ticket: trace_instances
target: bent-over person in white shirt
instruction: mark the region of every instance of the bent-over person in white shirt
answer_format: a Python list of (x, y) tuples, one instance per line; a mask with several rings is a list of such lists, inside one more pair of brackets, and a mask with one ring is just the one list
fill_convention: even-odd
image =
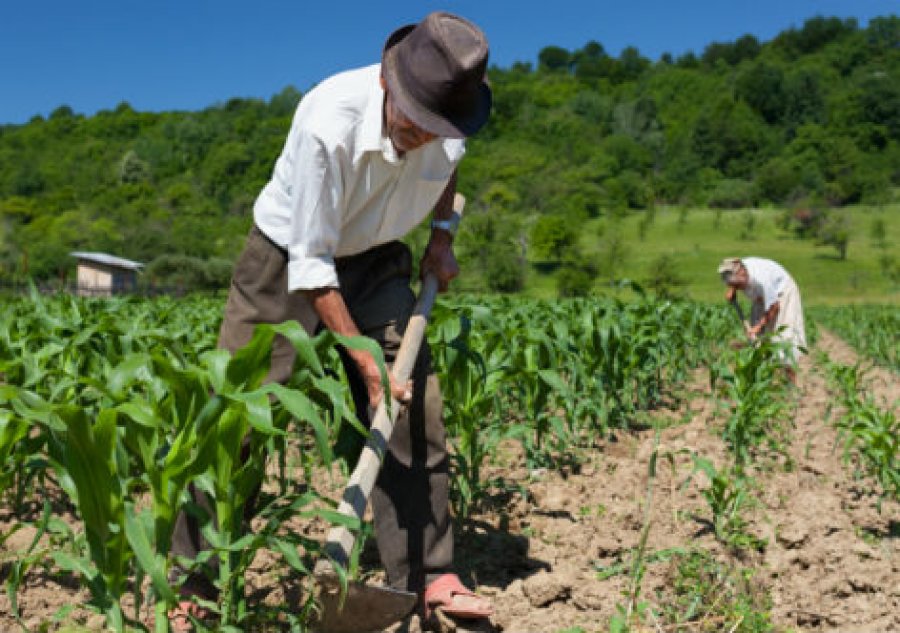
[[(443, 291), (459, 271), (452, 247), (456, 226), (452, 208), (458, 164), (465, 152), (465, 139), (486, 124), (491, 107), (491, 93), (485, 77), (489, 45), (479, 28), (459, 16), (438, 12), (394, 32), (385, 43), (381, 63), (335, 75), (319, 84), (301, 99), (271, 178), (260, 193), (254, 207), (255, 224), (236, 264), (218, 344), (234, 352), (250, 340), (255, 324), (298, 320), (311, 335), (320, 326), (348, 336), (363, 334), (379, 342), (389, 363), (394, 359), (415, 299), (411, 286), (412, 254), (399, 240), (431, 214), (432, 234), (420, 262), (420, 272), (434, 272)], [(447, 616), (485, 621), (492, 613), (490, 602), (467, 589), (453, 572), (453, 538), (448, 507), (448, 462), (440, 389), (432, 368), (427, 343), (423, 343), (410, 384), (390, 384), (394, 397), (407, 404), (398, 418), (372, 498), (377, 545), (391, 586), (423, 595), (422, 612), (428, 616), (438, 606)], [(367, 423), (368, 411), (383, 398), (380, 370), (370, 352), (344, 349), (343, 357), (360, 417)], [(193, 519), (182, 513), (173, 538), (173, 553), (192, 558), (208, 547)], [(291, 376), (295, 351), (286, 339), (276, 339), (268, 380), (283, 382)], [(205, 577), (195, 573), (183, 586), (183, 593), (214, 599), (214, 590)], [(186, 599), (179, 607), (196, 614), (197, 605)], [(195, 501), (209, 507), (201, 491), (193, 490)]]
[(737, 290), (742, 290), (751, 302), (751, 316), (747, 334), (752, 341), (763, 333), (771, 333), (774, 339), (790, 343), (785, 359), (785, 366), (792, 382), (796, 380), (796, 368), (800, 354), (806, 347), (804, 320), (799, 288), (788, 272), (774, 260), (754, 257), (724, 259), (717, 270), (727, 287), (726, 300), (733, 301)]

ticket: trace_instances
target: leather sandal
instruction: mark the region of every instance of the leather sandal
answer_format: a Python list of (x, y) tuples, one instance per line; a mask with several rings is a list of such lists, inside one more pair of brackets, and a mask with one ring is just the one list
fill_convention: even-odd
[(423, 601), (426, 620), (430, 618), (435, 610), (439, 610), (445, 615), (455, 618), (472, 619), (487, 619), (493, 614), (493, 609), (488, 599), (477, 595), (464, 586), (456, 574), (444, 574), (428, 585), (425, 591)]

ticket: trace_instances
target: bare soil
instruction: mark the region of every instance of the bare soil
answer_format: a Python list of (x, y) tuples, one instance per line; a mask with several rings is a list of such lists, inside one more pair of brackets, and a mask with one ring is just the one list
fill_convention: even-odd
[[(709, 484), (700, 476), (683, 486), (693, 468), (689, 453), (699, 453), (721, 466), (728, 458), (719, 433), (726, 411), (710, 392), (707, 377), (700, 371), (678, 407), (654, 414), (669, 421), (657, 448), (660, 458), (649, 504), (648, 554), (671, 548), (706, 550), (724, 565), (752, 570), (752, 590), (772, 599), (772, 620), (778, 630), (853, 633), (900, 632), (900, 506), (890, 501), (877, 508), (877, 484), (857, 477), (841, 458), (841, 445), (829, 421), (835, 413), (817, 353), (824, 350), (832, 360), (853, 365), (858, 357), (847, 345), (826, 331), (821, 331), (816, 350), (803, 359), (790, 415), (785, 451), (762, 456), (755, 473), (757, 505), (746, 510), (747, 531), (766, 542), (759, 550), (727, 548), (717, 541), (710, 524), (711, 513), (700, 491)], [(484, 476), (502, 476), (517, 492), (498, 492), (490, 505), (457, 530), (457, 560), (463, 580), (495, 601), (494, 627), (508, 633), (552, 633), (578, 627), (587, 632), (604, 631), (632, 582), (627, 571), (600, 581), (596, 568), (630, 562), (644, 528), (648, 497), (648, 462), (655, 446), (653, 429), (618, 432), (584, 455), (584, 463), (575, 469), (528, 471), (515, 446), (505, 446)], [(53, 617), (62, 606), (83, 604), (88, 597), (75, 580), (50, 569), (32, 568), (17, 598), (26, 630), (57, 630)], [(261, 554), (249, 577), (256, 594), (267, 603), (285, 599), (290, 589), (281, 585), (270, 556)], [(654, 607), (657, 594), (671, 585), (672, 563), (649, 559), (641, 585), (641, 598)], [(884, 408), (896, 408), (900, 398), (900, 379), (885, 369), (868, 370), (868, 387)], [(0, 544), (0, 562), (11, 560), (29, 544), (34, 533), (22, 529)], [(102, 618), (76, 607), (64, 620), (102, 631)], [(0, 631), (19, 630), (10, 613), (9, 596), (0, 596)], [(14, 508), (0, 509), (0, 536), (14, 523)], [(421, 630), (415, 616), (393, 630), (410, 633)], [(721, 621), (720, 631), (728, 631), (737, 623)]]

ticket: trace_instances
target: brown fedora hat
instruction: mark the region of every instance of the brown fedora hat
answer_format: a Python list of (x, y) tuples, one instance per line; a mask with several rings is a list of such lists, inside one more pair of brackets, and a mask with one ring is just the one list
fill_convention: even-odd
[(477, 132), (488, 119), (492, 101), (491, 91), (486, 81), (488, 46), (485, 36), (478, 27), (461, 17), (445, 12), (433, 12), (416, 25), (408, 25), (397, 30), (387, 39), (382, 56), (382, 73), (392, 97), (405, 115), (424, 130), (443, 137), (464, 138)]

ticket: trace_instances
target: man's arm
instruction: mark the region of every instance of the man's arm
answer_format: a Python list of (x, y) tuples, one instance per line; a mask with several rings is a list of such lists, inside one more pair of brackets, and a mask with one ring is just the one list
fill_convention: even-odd
[(453, 201), (456, 190), (457, 174), (455, 170), (448, 183), (433, 209), (432, 214), (433, 221), (439, 225), (445, 222), (451, 223), (446, 229), (433, 226), (429, 242), (426, 248), (420, 263), (420, 271), (422, 276), (428, 272), (433, 272), (437, 278), (440, 291), (446, 291), (450, 281), (459, 274), (459, 266), (454, 254), (452, 245), (455, 233), (455, 227), (459, 220), (458, 216), (453, 209)]
[[(319, 288), (301, 291), (306, 295), (318, 316), (326, 327), (333, 332), (346, 336), (359, 336), (361, 333), (352, 318), (342, 296), (337, 288)], [(348, 353), (358, 367), (366, 384), (370, 405), (375, 407), (383, 396), (380, 370), (373, 356), (368, 351), (348, 349)], [(392, 395), (400, 402), (408, 402), (411, 398), (411, 380), (405, 384), (397, 384), (389, 371)]]
[(753, 339), (760, 334), (769, 323), (775, 323), (780, 307), (779, 301), (774, 301), (756, 324), (751, 327), (748, 332)]

